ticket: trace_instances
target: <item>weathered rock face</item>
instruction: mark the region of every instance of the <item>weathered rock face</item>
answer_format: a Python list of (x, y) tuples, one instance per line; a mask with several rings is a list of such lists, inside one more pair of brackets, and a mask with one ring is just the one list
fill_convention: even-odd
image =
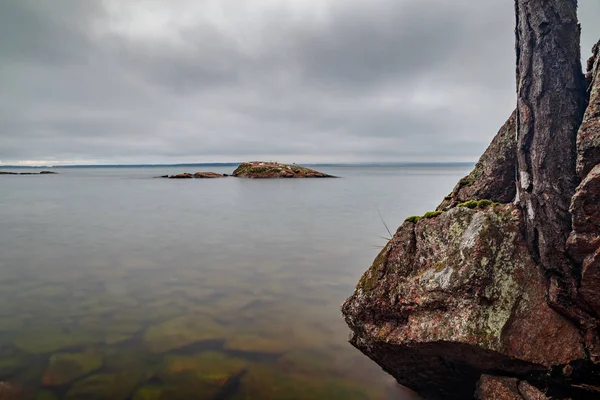
[(549, 307), (545, 301), (546, 285), (543, 272), (532, 259), (521, 234), (522, 218), (520, 211), (512, 205), (495, 205), (482, 210), (456, 207), (436, 217), (420, 219), (417, 223), (405, 222), (362, 278), (353, 295), (343, 304), (343, 313), (353, 332), (351, 343), (377, 362), (401, 383), (430, 398), (461, 399), (471, 397), (481, 371), (495, 371), (510, 375), (530, 373), (585, 357), (581, 335), (574, 325)]
[(571, 257), (582, 266), (581, 271), (581, 279), (579, 289), (579, 294), (584, 301), (593, 311), (596, 316), (600, 315), (600, 190), (600, 164), (597, 164), (589, 173), (579, 186), (571, 201), (571, 211), (573, 218), (573, 228), (567, 244)]
[(589, 84), (588, 90), (589, 94), (589, 104), (585, 113), (583, 121), (578, 133), (577, 140), (577, 171), (580, 177), (584, 178), (594, 166), (600, 163), (600, 40), (594, 47), (592, 56), (588, 61), (586, 77), (587, 76)]
[(507, 203), (514, 200), (516, 192), (515, 178), (516, 162), (516, 114), (514, 111), (499, 131), (470, 174), (460, 180), (453, 190), (438, 207), (438, 210), (446, 210), (469, 200), (489, 199), (496, 202)]
[(479, 400), (495, 399), (496, 400), (548, 400), (547, 396), (536, 388), (525, 381), (520, 381), (515, 378), (502, 377), (487, 375), (482, 375), (477, 387), (475, 394), (475, 398)]
[(232, 176), (244, 178), (264, 179), (269, 178), (333, 178), (334, 176), (322, 173), (315, 170), (295, 165), (282, 164), (273, 162), (246, 162), (241, 164), (233, 173)]

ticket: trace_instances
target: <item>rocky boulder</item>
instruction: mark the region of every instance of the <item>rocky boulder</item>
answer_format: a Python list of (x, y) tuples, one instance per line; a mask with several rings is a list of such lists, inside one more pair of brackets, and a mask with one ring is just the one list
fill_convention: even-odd
[(232, 176), (244, 178), (264, 179), (269, 178), (333, 178), (334, 176), (330, 175), (311, 169), (293, 164), (292, 165), (273, 162), (246, 162), (239, 165), (232, 175)]
[(484, 208), (457, 207), (429, 218), (422, 218), (415, 223), (408, 221), (402, 225), (362, 278), (353, 294), (343, 305), (342, 310), (352, 331), (351, 343), (374, 360), (403, 384), (432, 399), (462, 399), (471, 397), (482, 372), (489, 371), (514, 376), (542, 373), (553, 366), (565, 364), (585, 357), (581, 334), (572, 323), (550, 308), (546, 302), (546, 285), (543, 271), (530, 256), (521, 233), (523, 220), (520, 210), (512, 205), (491, 205)]
[[(589, 102), (582, 122), (568, 96), (562, 97), (550, 90), (544, 94), (554, 98), (537, 104), (528, 102), (529, 97), (540, 100), (530, 92), (521, 92), (519, 115), (510, 117), (469, 176), (463, 178), (437, 209), (420, 217), (409, 217), (377, 257), (341, 308), (351, 331), (351, 343), (403, 384), (415, 390), (428, 399), (600, 399), (600, 42), (588, 64)], [(567, 15), (555, 24), (567, 30), (572, 38), (577, 38), (578, 27), (573, 22), (574, 2), (517, 0), (518, 17), (539, 18), (544, 7)], [(520, 88), (541, 88), (554, 72), (533, 68)], [(577, 148), (564, 147), (564, 154), (551, 135), (553, 123), (562, 128), (563, 140), (572, 139)], [(564, 39), (565, 35), (544, 28), (551, 25), (520, 23), (520, 33), (535, 28)], [(557, 116), (541, 106), (561, 107), (561, 101), (568, 102), (573, 113)], [(553, 60), (551, 47), (534, 48), (536, 63), (545, 58)], [(514, 144), (519, 125), (528, 136), (535, 132), (535, 141)], [(516, 169), (529, 166), (539, 174), (533, 179), (521, 169), (517, 180)], [(554, 76), (552, 82), (558, 89), (571, 86), (557, 84), (562, 78)], [(534, 110), (545, 116), (531, 124)], [(526, 48), (539, 42), (520, 40), (520, 45)], [(521, 160), (515, 156), (528, 151), (533, 157)], [(560, 13), (548, 12), (544, 17), (558, 17)], [(574, 69), (558, 68), (569, 76)], [(536, 7), (537, 13), (527, 12), (528, 7)]]

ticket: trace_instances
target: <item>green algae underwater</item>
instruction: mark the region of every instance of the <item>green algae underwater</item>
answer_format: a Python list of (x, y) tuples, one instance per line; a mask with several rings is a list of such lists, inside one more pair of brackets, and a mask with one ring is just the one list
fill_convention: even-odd
[[(384, 194), (382, 204), (391, 204), (396, 191), (382, 192), (391, 173), (412, 183), (427, 178), (432, 183), (421, 190), (446, 190), (464, 171), (464, 167), (449, 175), (446, 170), (381, 171), (331, 170), (332, 174), (351, 177), (330, 182), (251, 182), (225, 179), (212, 182), (178, 182), (148, 179), (155, 171), (77, 171), (55, 176), (54, 182), (11, 180), (9, 190), (0, 192), (0, 218), (7, 223), (0, 236), (0, 379), (22, 388), (23, 399), (42, 400), (150, 400), (213, 399), (217, 400), (268, 399), (406, 399), (410, 398), (379, 368), (347, 343), (348, 331), (338, 309), (376, 253), (380, 226), (377, 210), (358, 215), (354, 211), (365, 208), (371, 197), (353, 192)], [(385, 215), (394, 214), (400, 222), (409, 212), (425, 212), (432, 205), (418, 201), (419, 207), (402, 206), (397, 209), (382, 209)], [(438, 198), (438, 194), (416, 193), (419, 197)]]

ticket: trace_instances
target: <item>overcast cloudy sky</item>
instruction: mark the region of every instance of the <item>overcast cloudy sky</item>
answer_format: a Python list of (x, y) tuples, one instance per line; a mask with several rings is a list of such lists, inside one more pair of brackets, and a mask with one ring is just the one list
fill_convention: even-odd
[[(147, 163), (220, 162), (262, 159), (298, 162), (413, 161), (475, 161), (515, 106), (513, 0), (268, 0), (0, 0), (0, 163)], [(600, 36), (600, 0), (580, 0), (580, 19), (583, 26), (582, 49), (584, 59)]]

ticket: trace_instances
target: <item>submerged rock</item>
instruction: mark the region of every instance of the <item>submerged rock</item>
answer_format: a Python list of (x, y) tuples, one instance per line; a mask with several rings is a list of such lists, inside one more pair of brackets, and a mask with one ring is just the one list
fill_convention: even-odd
[(249, 362), (241, 359), (229, 357), (224, 354), (215, 352), (207, 352), (189, 356), (177, 355), (167, 356), (155, 375), (156, 382), (138, 389), (132, 399), (137, 400), (159, 400), (212, 399), (218, 399), (220, 394), (225, 392), (230, 388), (234, 389), (225, 399), (233, 398), (239, 388), (231, 386), (234, 381), (238, 382), (245, 373), (245, 369)]
[(275, 162), (246, 162), (239, 165), (232, 175), (235, 177), (260, 179), (271, 178), (333, 178), (334, 176), (330, 175), (311, 169), (293, 164), (293, 165), (277, 163)]
[(0, 355), (0, 379), (9, 376), (25, 367), (27, 360), (26, 358), (18, 356), (12, 356)]
[(369, 394), (365, 393), (359, 386), (347, 381), (308, 375), (285, 372), (257, 364), (248, 369), (247, 373), (241, 378), (241, 394), (232, 399), (290, 400), (323, 399), (366, 400), (372, 398)]
[(182, 316), (167, 321), (160, 324), (149, 327), (144, 334), (143, 341), (146, 348), (153, 353), (161, 353), (180, 348), (198, 342), (221, 339), (224, 335), (224, 329), (212, 319), (207, 316)]
[(129, 373), (113, 374), (101, 374), (93, 375), (87, 378), (75, 382), (68, 391), (64, 400), (125, 400), (129, 398), (142, 380), (142, 375), (134, 372)]
[(99, 353), (92, 351), (86, 351), (77, 353), (60, 353), (52, 355), (47, 368), (43, 375), (42, 381), (45, 386), (61, 386), (71, 382), (94, 371), (99, 369), (102, 365), (102, 357)]
[(11, 383), (7, 382), (0, 381), (0, 400), (34, 400), (34, 393), (19, 386)]
[(103, 340), (99, 336), (84, 332), (66, 332), (56, 329), (46, 329), (26, 332), (15, 339), (13, 343), (18, 348), (30, 354), (44, 354), (53, 353), (60, 350), (65, 349), (80, 347), (97, 343)]
[(227, 350), (236, 351), (247, 353), (253, 353), (270, 354), (274, 355), (283, 353), (288, 348), (285, 344), (277, 340), (269, 338), (259, 334), (242, 333), (236, 334), (228, 338), (225, 343), (225, 347)]

